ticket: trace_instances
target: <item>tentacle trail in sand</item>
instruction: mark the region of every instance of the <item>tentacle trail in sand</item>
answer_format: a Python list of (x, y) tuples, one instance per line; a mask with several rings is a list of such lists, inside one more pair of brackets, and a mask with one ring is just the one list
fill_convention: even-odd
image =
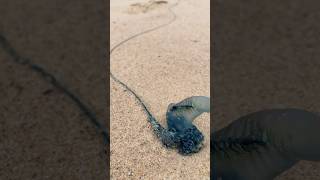
[[(168, 134), (165, 128), (161, 126), (161, 125), (155, 118), (147, 107), (143, 101), (141, 97), (137, 96), (139, 95), (125, 83), (119, 79), (110, 71), (110, 75), (113, 80), (121, 85), (132, 94), (133, 94), (147, 115), (148, 116), (148, 120), (152, 126), (153, 130), (159, 138), (160, 137), (167, 136)], [(169, 12), (172, 14), (172, 18), (167, 22), (163, 24), (157, 26), (146, 30), (131, 36), (115, 45), (110, 51), (110, 59), (113, 52), (123, 45), (127, 42), (131, 40), (141, 36), (159, 29), (169, 25), (173, 23), (177, 18), (177, 16), (173, 10), (173, 8), (179, 4), (180, 0), (177, 1), (177, 2), (168, 7)]]
[(29, 58), (24, 57), (17, 52), (19, 51), (16, 50), (5, 36), (4, 33), (0, 33), (0, 46), (12, 59), (15, 63), (22, 65), (28, 68), (37, 73), (46, 81), (52, 85), (56, 88), (60, 90), (77, 105), (80, 110), (87, 116), (90, 121), (102, 135), (104, 139), (104, 144), (106, 147), (109, 143), (109, 134), (106, 128), (103, 127), (103, 126), (98, 119), (95, 112), (87, 106), (85, 102), (79, 97), (71, 91), (51, 73), (41, 66), (41, 65), (33, 63)]

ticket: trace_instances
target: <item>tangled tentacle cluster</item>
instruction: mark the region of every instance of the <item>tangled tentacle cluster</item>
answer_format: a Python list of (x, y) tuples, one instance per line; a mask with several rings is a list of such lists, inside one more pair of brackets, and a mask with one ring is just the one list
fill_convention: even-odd
[(210, 146), (211, 149), (216, 153), (220, 153), (224, 155), (224, 156), (228, 158), (232, 157), (228, 154), (232, 152), (237, 153), (250, 152), (254, 151), (258, 151), (259, 147), (266, 147), (267, 143), (265, 140), (253, 137), (245, 137), (241, 138), (229, 138), (221, 140), (212, 140)]
[(203, 143), (204, 138), (203, 134), (195, 127), (197, 126), (193, 126), (190, 128), (186, 129), (183, 133), (179, 133), (178, 136), (180, 140), (180, 143), (178, 147), (178, 152), (181, 154), (187, 155), (189, 154), (198, 152), (202, 147), (203, 146), (202, 141)]

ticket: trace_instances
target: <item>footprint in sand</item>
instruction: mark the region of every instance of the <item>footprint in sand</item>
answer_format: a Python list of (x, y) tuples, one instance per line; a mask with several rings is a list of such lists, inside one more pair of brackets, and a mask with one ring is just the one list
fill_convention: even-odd
[(126, 12), (129, 14), (133, 14), (146, 13), (153, 10), (157, 8), (159, 8), (167, 4), (169, 2), (162, 0), (149, 0), (148, 2), (142, 3), (137, 3), (131, 4)]

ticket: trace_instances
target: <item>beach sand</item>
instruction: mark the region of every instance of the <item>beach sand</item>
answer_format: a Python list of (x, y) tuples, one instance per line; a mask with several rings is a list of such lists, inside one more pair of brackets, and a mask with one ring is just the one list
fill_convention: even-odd
[[(111, 72), (140, 95), (160, 123), (166, 126), (165, 113), (169, 103), (178, 102), (187, 97), (198, 95), (210, 96), (210, 13), (209, 0), (201, 0), (197, 1), (183, 0), (174, 9), (177, 16), (176, 21), (167, 26), (129, 41), (114, 52), (111, 57)], [(209, 114), (203, 114), (194, 122), (205, 136), (204, 147), (200, 152), (190, 156), (181, 156), (176, 150), (166, 149), (155, 136), (141, 107), (133, 96), (120, 85), (110, 79), (111, 103), (110, 112), (111, 120), (110, 124), (111, 144), (111, 179), (209, 179), (210, 171), (210, 140), (209, 136), (210, 130)], [(172, 17), (167, 7), (176, 2), (172, 0), (154, 5), (150, 9), (135, 3), (145, 3), (149, 1), (135, 0), (111, 0), (111, 16), (110, 27), (111, 47), (123, 40), (135, 34), (158, 25), (168, 22)]]
[[(103, 138), (76, 105), (60, 90), (54, 87), (29, 68), (16, 63), (1, 46), (0, 51), (0, 160), (0, 179), (20, 180), (24, 179), (43, 180), (54, 180), (69, 179), (86, 180), (90, 179), (103, 180), (108, 178), (107, 169), (108, 157), (105, 156)], [(79, 97), (94, 110), (103, 124), (109, 124), (105, 120), (107, 115), (106, 110), (106, 87), (105, 56), (107, 40), (105, 16), (107, 13), (105, 7), (105, 1), (81, 1), (76, 0), (66, 1), (49, 1), (36, 0), (32, 1), (2, 1), (0, 7), (0, 34), (5, 36), (19, 54), (49, 71), (67, 88)]]
[[(265, 109), (279, 107), (294, 107), (316, 112), (320, 110), (319, 100), (320, 84), (319, 70), (320, 66), (319, 55), (320, 49), (319, 42), (320, 18), (319, 11), (314, 7), (319, 7), (319, 2), (311, 1), (288, 0), (280, 1), (245, 1), (224, 0), (215, 2), (214, 11), (213, 27), (215, 31), (211, 35), (215, 37), (216, 49), (213, 64), (213, 82), (214, 100), (213, 105), (214, 128), (219, 129), (229, 124), (234, 120), (248, 113)], [(320, 179), (320, 162), (313, 162), (302, 161), (275, 179), (280, 180), (315, 180)]]

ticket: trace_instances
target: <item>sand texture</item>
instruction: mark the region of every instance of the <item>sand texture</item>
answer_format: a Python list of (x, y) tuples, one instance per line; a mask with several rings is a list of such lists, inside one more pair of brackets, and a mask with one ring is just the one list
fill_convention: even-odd
[[(75, 104), (60, 91), (44, 80), (38, 74), (23, 66), (13, 62), (13, 58), (0, 47), (0, 180), (7, 180), (62, 180), (67, 179), (87, 180), (89, 179), (104, 180), (108, 178), (107, 169), (107, 158), (105, 154), (102, 137), (89, 122), (87, 117), (83, 114)], [(37, 0), (33, 1), (0, 1), (0, 33), (6, 37), (19, 54), (44, 67), (73, 92), (80, 97), (98, 113), (98, 117), (102, 120), (106, 119), (106, 97), (105, 50), (107, 42), (104, 1), (46, 1)], [(107, 124), (109, 123), (101, 121), (101, 123)]]
[[(129, 41), (114, 52), (111, 57), (111, 71), (120, 79), (126, 83), (140, 95), (159, 121), (166, 126), (165, 113), (169, 103), (177, 102), (187, 97), (198, 95), (210, 96), (210, 31), (210, 9), (208, 0), (193, 1), (189, 0), (183, 0), (173, 9), (177, 15), (177, 20), (170, 25), (163, 28)], [(154, 135), (145, 115), (135, 98), (121, 86), (110, 79), (111, 101), (110, 113), (111, 119), (111, 179), (209, 179), (210, 170), (210, 162), (209, 133), (210, 129), (209, 114), (202, 114), (195, 123), (205, 136), (205, 147), (198, 153), (191, 156), (180, 156), (176, 150), (165, 149)], [(111, 18), (110, 27), (111, 47), (132, 35), (153, 27), (167, 22), (171, 19), (171, 15), (166, 8), (177, 1), (172, 0), (154, 5), (146, 12), (143, 7), (141, 12), (129, 13), (128, 9), (132, 8), (132, 4), (145, 4), (149, 1), (127, 0), (111, 0)]]
[[(259, 110), (276, 107), (294, 107), (319, 112), (320, 108), (320, 78), (319, 74), (320, 64), (320, 48), (319, 43), (320, 21), (320, 14), (316, 7), (319, 7), (319, 2), (313, 1), (285, 0), (283, 1), (225, 0), (216, 2), (214, 8), (214, 34), (210, 34), (215, 37), (215, 51), (213, 63), (213, 82), (214, 100), (213, 105), (214, 128), (219, 129), (227, 125), (241, 116)], [(303, 161), (281, 175), (277, 180), (313, 180), (320, 179), (320, 163)]]

